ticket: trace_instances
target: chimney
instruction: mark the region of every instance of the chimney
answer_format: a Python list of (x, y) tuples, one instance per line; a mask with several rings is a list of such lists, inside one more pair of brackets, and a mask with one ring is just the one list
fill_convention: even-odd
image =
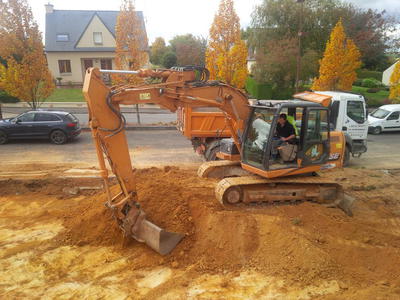
[(54, 9), (54, 5), (53, 5), (49, 3), (45, 4), (45, 6), (46, 14), (50, 14), (53, 13)]

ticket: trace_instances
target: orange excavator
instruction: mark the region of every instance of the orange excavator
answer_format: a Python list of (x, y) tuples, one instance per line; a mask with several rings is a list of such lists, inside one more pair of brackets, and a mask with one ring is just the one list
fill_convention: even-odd
[[(330, 131), (329, 112), (330, 97), (310, 92), (295, 94), (295, 100), (287, 101), (259, 101), (250, 106), (246, 95), (238, 89), (221, 82), (208, 80), (209, 73), (204, 67), (187, 67), (156, 70), (122, 71), (91, 68), (86, 71), (83, 92), (88, 106), (90, 126), (95, 144), (105, 190), (108, 196), (107, 206), (113, 211), (113, 215), (124, 234), (146, 244), (162, 255), (169, 253), (184, 238), (182, 234), (166, 231), (147, 220), (137, 195), (135, 174), (132, 166), (124, 128), (126, 121), (119, 108), (120, 104), (132, 104), (153, 103), (173, 112), (182, 107), (215, 107), (224, 113), (226, 124), (232, 137), (221, 140), (221, 151), (217, 154), (222, 160), (203, 163), (198, 170), (199, 176), (221, 178), (216, 187), (216, 198), (224, 206), (244, 206), (256, 203), (289, 203), (301, 201), (311, 201), (332, 207), (339, 207), (350, 216), (352, 199), (346, 195), (339, 184), (314, 175), (321, 170), (342, 167), (344, 154), (345, 139), (343, 133)], [(134, 74), (144, 78), (150, 77), (159, 79), (157, 83), (136, 86), (126, 85), (107, 87), (102, 79), (102, 73)], [(285, 144), (276, 149), (274, 145), (276, 127), (281, 113), (287, 114), (296, 130), (296, 135), (291, 144)], [(120, 190), (115, 196), (110, 194), (108, 170), (105, 161), (119, 182)], [(275, 156), (270, 154), (276, 150), (281, 154), (281, 159), (277, 161)]]

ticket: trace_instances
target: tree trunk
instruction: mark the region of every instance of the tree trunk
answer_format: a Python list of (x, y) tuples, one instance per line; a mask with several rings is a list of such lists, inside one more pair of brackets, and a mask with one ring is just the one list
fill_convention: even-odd
[(0, 119), (3, 119), (2, 112), (2, 105), (0, 102)]
[(139, 108), (138, 104), (136, 104), (136, 108), (137, 122), (139, 124), (141, 124), (140, 115)]

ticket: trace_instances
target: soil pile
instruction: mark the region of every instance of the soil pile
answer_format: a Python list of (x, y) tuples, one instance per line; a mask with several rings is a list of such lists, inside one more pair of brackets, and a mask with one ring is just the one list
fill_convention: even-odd
[(163, 169), (152, 168), (137, 171), (139, 200), (150, 221), (169, 231), (185, 233), (186, 237), (169, 256), (161, 257), (145, 245), (132, 241), (124, 241), (122, 234), (108, 209), (103, 204), (106, 200), (103, 193), (81, 198), (72, 209), (61, 214), (67, 229), (58, 239), (58, 243), (77, 245), (102, 245), (113, 246), (130, 259), (133, 267), (152, 267), (165, 264), (177, 268), (189, 267), (199, 272), (215, 273), (226, 272), (239, 272), (250, 268), (269, 275), (280, 276), (305, 284), (311, 283), (317, 279), (337, 279), (354, 284), (373, 284), (378, 280), (396, 286), (400, 285), (400, 203), (398, 192), (400, 188), (399, 177), (381, 172), (349, 169), (325, 174), (341, 183), (347, 192), (357, 199), (353, 208), (354, 217), (348, 217), (340, 209), (326, 208), (317, 204), (303, 203), (298, 205), (262, 206), (226, 210), (214, 198), (215, 179), (198, 179), (195, 170), (185, 170), (173, 167)]

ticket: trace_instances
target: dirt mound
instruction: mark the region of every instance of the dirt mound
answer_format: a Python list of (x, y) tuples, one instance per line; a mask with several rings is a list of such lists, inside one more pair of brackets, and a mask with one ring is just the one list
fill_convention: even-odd
[(102, 245), (113, 246), (131, 261), (133, 267), (153, 266), (164, 264), (177, 268), (190, 267), (199, 272), (236, 272), (253, 269), (266, 274), (285, 277), (303, 283), (310, 283), (317, 279), (338, 279), (359, 284), (373, 283), (379, 277), (395, 282), (400, 279), (400, 271), (397, 267), (400, 262), (400, 204), (397, 194), (400, 187), (397, 177), (379, 172), (349, 169), (328, 174), (344, 185), (346, 191), (357, 199), (353, 218), (346, 216), (342, 211), (309, 203), (291, 206), (265, 206), (226, 210), (217, 203), (214, 197), (215, 180), (198, 178), (195, 170), (185, 170), (173, 167), (153, 168), (137, 171), (139, 200), (150, 221), (170, 231), (185, 233), (186, 237), (169, 256), (161, 257), (144, 245), (133, 241), (124, 241), (122, 234), (111, 214), (103, 204), (106, 200), (103, 193), (81, 198), (77, 202), (75, 206), (61, 214), (67, 229), (57, 239), (58, 243), (77, 245)]

